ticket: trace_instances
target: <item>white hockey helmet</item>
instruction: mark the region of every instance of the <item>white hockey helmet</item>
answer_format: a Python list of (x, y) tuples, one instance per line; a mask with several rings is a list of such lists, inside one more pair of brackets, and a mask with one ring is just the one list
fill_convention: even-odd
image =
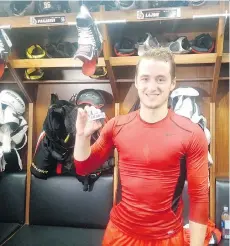
[(193, 88), (191, 87), (181, 87), (179, 88), (178, 88), (172, 91), (171, 95), (170, 96), (172, 99), (179, 96), (199, 96), (199, 92)]
[(20, 95), (15, 92), (11, 90), (5, 89), (0, 92), (0, 102), (1, 104), (5, 104), (11, 107), (18, 115), (22, 115), (25, 111), (25, 104), (23, 100)]

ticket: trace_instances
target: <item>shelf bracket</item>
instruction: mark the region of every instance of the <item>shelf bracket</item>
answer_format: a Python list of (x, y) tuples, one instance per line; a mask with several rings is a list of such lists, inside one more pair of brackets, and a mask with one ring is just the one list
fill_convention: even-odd
[[(105, 63), (108, 74), (109, 79), (111, 86), (115, 103), (119, 102), (119, 96), (116, 79), (114, 75), (113, 69), (110, 60), (111, 55), (112, 57), (112, 47), (110, 42), (110, 38), (108, 34), (108, 27), (106, 24), (102, 24), (103, 42), (103, 51)], [(103, 20), (103, 14), (105, 10), (104, 11), (104, 6), (101, 6), (100, 11), (100, 13)]]
[[(218, 27), (216, 41), (216, 60), (214, 69), (212, 86), (211, 91), (211, 102), (215, 102), (216, 98), (219, 80), (220, 70), (222, 61), (223, 51), (224, 36), (225, 24), (226, 17), (220, 17), (218, 23)], [(224, 9), (225, 5), (225, 4), (223, 1), (221, 4), (222, 9)]]
[(111, 60), (105, 60), (106, 68), (107, 70), (110, 83), (114, 98), (116, 104), (117, 103), (119, 102), (119, 96), (118, 91), (117, 84), (113, 71), (110, 61)]

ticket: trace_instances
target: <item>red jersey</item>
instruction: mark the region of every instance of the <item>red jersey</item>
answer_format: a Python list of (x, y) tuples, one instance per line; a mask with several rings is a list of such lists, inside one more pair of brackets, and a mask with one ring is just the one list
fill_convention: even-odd
[(208, 166), (208, 145), (204, 133), (200, 127), (185, 117), (177, 115), (170, 109), (167, 115), (164, 119), (155, 123), (148, 123), (142, 120), (138, 111), (116, 117), (110, 120), (103, 128), (100, 136), (96, 142), (91, 148), (91, 154), (87, 160), (79, 162), (75, 160), (76, 172), (80, 175), (86, 175), (98, 168), (106, 161), (113, 148), (117, 148), (119, 155), (119, 168), (122, 191), (122, 199), (112, 210), (110, 216), (111, 222), (122, 231), (130, 235), (141, 238), (150, 239), (163, 239), (171, 237), (180, 231), (183, 225), (183, 204), (181, 196), (186, 177), (188, 181), (188, 189), (190, 204), (190, 209), (189, 220), (203, 224), (207, 224), (209, 211)]

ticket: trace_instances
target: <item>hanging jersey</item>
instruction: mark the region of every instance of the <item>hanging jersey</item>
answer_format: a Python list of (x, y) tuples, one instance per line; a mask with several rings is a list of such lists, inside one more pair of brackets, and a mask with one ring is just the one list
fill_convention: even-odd
[(122, 190), (122, 200), (111, 210), (111, 220), (113, 224), (123, 232), (138, 238), (151, 239), (162, 239), (171, 237), (180, 231), (183, 225), (183, 204), (181, 196), (186, 177), (188, 181), (188, 190), (190, 198), (190, 211), (189, 220), (206, 225), (208, 219), (208, 149), (207, 142), (201, 128), (186, 118), (175, 114), (172, 110), (169, 110), (167, 116), (159, 122), (153, 123), (148, 123), (142, 120), (138, 110), (129, 114), (116, 117), (109, 121), (104, 127), (98, 140), (92, 147), (91, 154), (87, 160), (79, 162), (75, 160), (76, 172), (81, 175), (85, 175), (91, 172), (97, 168), (107, 159), (110, 152), (114, 147), (117, 148), (119, 155), (119, 164), (120, 178)]

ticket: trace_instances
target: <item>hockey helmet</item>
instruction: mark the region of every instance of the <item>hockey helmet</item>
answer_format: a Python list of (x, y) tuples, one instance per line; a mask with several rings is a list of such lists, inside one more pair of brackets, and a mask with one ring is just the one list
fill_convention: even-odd
[(16, 16), (20, 16), (33, 15), (35, 10), (35, 1), (11, 1), (10, 6), (10, 10), (12, 11), (12, 15)]
[(46, 52), (45, 51), (40, 45), (36, 44), (34, 44), (27, 48), (26, 53), (27, 58), (34, 59), (40, 59), (45, 57), (46, 56)]
[(94, 107), (99, 109), (103, 107), (105, 104), (105, 100), (103, 96), (98, 90), (92, 89), (85, 89), (81, 91), (77, 94), (76, 101), (76, 103), (78, 106), (83, 105), (89, 105), (94, 106)]
[(115, 5), (116, 5), (118, 9), (123, 10), (129, 10), (136, 9), (137, 5), (136, 4), (136, 0), (129, 1), (125, 0), (115, 0)]
[(82, 4), (86, 6), (90, 13), (91, 12), (98, 12), (100, 11), (100, 7), (101, 1), (96, 1), (90, 0), (92, 1), (87, 0), (83, 0), (82, 3)]
[(138, 50), (138, 55), (140, 56), (144, 55), (144, 53), (153, 48), (161, 47), (160, 46), (160, 45), (157, 39), (156, 38), (155, 36), (154, 39), (150, 33), (146, 33), (144, 37), (140, 38), (136, 46)]
[(211, 53), (214, 49), (215, 45), (213, 39), (210, 35), (211, 34), (200, 34), (194, 40), (190, 42), (191, 44), (192, 52), (197, 53)]
[(184, 37), (179, 37), (176, 41), (172, 42), (170, 42), (168, 47), (171, 52), (174, 53), (183, 54), (191, 52), (191, 46), (187, 38), (188, 37), (182, 36)]
[(22, 115), (25, 111), (25, 104), (23, 100), (19, 94), (11, 90), (5, 89), (0, 92), (0, 103), (11, 107), (18, 115)]
[(118, 56), (131, 56), (136, 54), (136, 48), (135, 41), (127, 37), (123, 37), (120, 41), (116, 42), (114, 46), (114, 51), (117, 57)]
[(191, 5), (195, 7), (198, 7), (204, 5), (206, 1), (204, 0), (189, 0), (190, 4)]
[(37, 80), (41, 79), (44, 75), (44, 71), (42, 69), (38, 68), (29, 68), (25, 70), (25, 78), (28, 80)]
[(106, 67), (97, 67), (95, 72), (94, 75), (90, 76), (90, 78), (95, 79), (103, 78), (106, 77), (107, 73), (107, 71)]
[(188, 6), (188, 1), (186, 0), (181, 0), (183, 1), (177, 0), (168, 0), (170, 1), (166, 0), (163, 1), (157, 0), (153, 1), (150, 1), (150, 6), (153, 8), (171, 7), (177, 7), (184, 6)]
[(53, 58), (72, 58), (76, 52), (77, 50), (77, 43), (65, 42), (59, 42), (61, 43), (53, 44), (55, 43), (50, 43), (45, 46), (46, 53), (48, 57)]

